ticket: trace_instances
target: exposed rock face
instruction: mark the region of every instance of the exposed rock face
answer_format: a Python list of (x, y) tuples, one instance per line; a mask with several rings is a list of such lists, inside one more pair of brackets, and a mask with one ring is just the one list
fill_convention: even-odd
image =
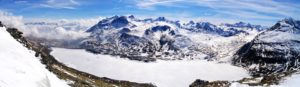
[(190, 86), (191, 87), (203, 87), (210, 82), (206, 81), (198, 79), (197, 79), (197, 80), (193, 82)]
[(278, 72), (283, 72), (292, 70), (297, 69), (299, 69), (300, 49), (300, 21), (289, 18), (290, 19), (285, 19), (281, 21), (280, 21), (276, 24), (270, 29), (260, 34), (252, 41), (242, 47), (235, 55), (233, 60), (235, 65), (242, 66), (248, 68), (253, 75), (257, 75), (259, 76), (264, 74), (268, 74)]
[(0, 20), (0, 27), (3, 27), (4, 26)]
[(203, 80), (198, 79), (192, 83), (189, 87), (229, 87), (231, 83), (228, 81), (213, 81), (211, 82)]

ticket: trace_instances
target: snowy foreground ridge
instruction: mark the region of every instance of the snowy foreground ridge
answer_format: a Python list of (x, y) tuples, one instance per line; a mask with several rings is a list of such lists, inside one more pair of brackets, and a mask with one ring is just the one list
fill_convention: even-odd
[(92, 53), (87, 52), (82, 49), (71, 49), (57, 48), (53, 48), (53, 52), (51, 54), (59, 61), (65, 64), (70, 67), (102, 77), (107, 77), (112, 79), (133, 81), (143, 83), (148, 83), (150, 82), (154, 84), (159, 87), (188, 87), (191, 83), (197, 79), (201, 79), (210, 81), (221, 80), (227, 80), (232, 81), (241, 79), (245, 77), (249, 77), (246, 70), (242, 68), (236, 67), (229, 64), (222, 64), (214, 62), (210, 62), (202, 60), (192, 61), (159, 61), (148, 63), (133, 61), (125, 59), (115, 57), (107, 55), (96, 55)]
[(0, 27), (0, 56), (1, 61), (0, 62), (0, 68), (1, 72), (0, 77), (0, 87), (68, 87), (68, 85), (63, 81), (59, 79), (52, 73), (47, 70), (44, 65), (40, 62), (38, 58), (34, 56), (34, 51), (29, 50), (23, 46), (18, 42), (7, 32), (5, 27)]

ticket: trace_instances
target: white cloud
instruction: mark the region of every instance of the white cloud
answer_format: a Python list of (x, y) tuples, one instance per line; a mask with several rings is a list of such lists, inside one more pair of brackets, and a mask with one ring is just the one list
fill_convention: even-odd
[[(85, 31), (92, 26), (98, 22), (103, 17), (84, 19), (62, 19), (58, 20), (54, 19), (31, 19), (24, 21), (22, 16), (16, 16), (11, 13), (5, 11), (1, 11), (0, 9), (0, 21), (8, 27), (12, 27), (16, 28), (20, 30), (24, 33), (25, 36), (31, 36), (41, 38), (49, 39), (62, 40), (66, 40), (66, 41), (70, 40), (74, 40), (86, 37), (90, 34), (85, 32)], [(46, 23), (44, 24), (38, 24), (34, 25), (26, 24), (25, 26), (25, 23)]]
[(76, 9), (76, 7), (81, 5), (80, 3), (74, 0), (46, 0), (34, 1), (18, 0), (19, 1), (14, 1), (15, 4), (25, 6), (27, 7), (23, 8), (24, 9), (39, 8), (46, 8), (61, 9)]
[(24, 4), (28, 3), (28, 1), (18, 0), (19, 1), (15, 1), (14, 3), (19, 4)]
[[(89, 33), (86, 33), (85, 31), (97, 23), (103, 17), (99, 17), (97, 18), (79, 19), (39, 19), (31, 19), (26, 21), (26, 28), (27, 26), (30, 30), (27, 31), (27, 36), (31, 36), (39, 38), (53, 39), (58, 40), (74, 40), (87, 37), (88, 35), (89, 37)], [(38, 23), (43, 23), (41, 24)]]
[(45, 3), (40, 4), (41, 7), (53, 8), (58, 9), (77, 9), (75, 7), (81, 4), (79, 4), (79, 3), (74, 0), (49, 0)]
[(23, 17), (21, 16), (15, 16), (11, 13), (4, 11), (0, 10), (0, 21), (5, 25), (9, 27), (18, 27), (16, 28), (24, 29), (25, 27), (23, 21)]
[(182, 1), (185, 1), (183, 0), (137, 0), (134, 2), (138, 3), (136, 5), (141, 9), (149, 9), (153, 10), (154, 8), (154, 6), (158, 5), (169, 6), (176, 7), (178, 6), (174, 5), (174, 3)]
[(68, 30), (62, 27), (57, 27), (53, 29), (45, 29), (45, 27), (30, 27), (30, 35), (26, 35), (28, 36), (32, 36), (38, 38), (42, 38), (50, 40), (66, 40), (64, 41), (74, 40), (87, 37), (88, 35), (89, 37), (89, 33), (84, 32), (86, 31), (78, 30), (79, 31), (72, 30)]
[[(134, 0), (136, 7), (144, 9), (151, 8), (151, 10), (159, 10), (158, 6), (174, 7), (187, 6), (196, 6), (205, 7), (210, 9), (209, 11), (214, 13), (214, 15), (212, 16), (206, 16), (206, 17), (210, 18), (217, 17), (222, 18), (228, 17), (226, 18), (236, 19), (234, 18), (242, 19), (255, 20), (253, 19), (262, 20), (272, 20), (275, 22), (274, 20), (282, 19), (287, 17), (300, 18), (300, 15), (297, 14), (300, 12), (300, 6), (294, 3), (284, 2), (280, 2), (272, 0)], [(191, 11), (194, 8), (190, 8)]]
[[(222, 1), (197, 1), (198, 5), (202, 6), (206, 6), (217, 10), (235, 10), (240, 11), (257, 12), (273, 14), (276, 14), (285, 16), (289, 16), (292, 14), (296, 14), (292, 12), (291, 13), (291, 9), (298, 9), (297, 7), (286, 5), (285, 3), (279, 2), (281, 3), (270, 0), (256, 1), (252, 0), (226, 0)], [(293, 3), (289, 3), (287, 4), (291, 4)]]
[(76, 9), (76, 6), (78, 6), (81, 4), (74, 0), (49, 0), (45, 1), (36, 3), (27, 3), (32, 6), (29, 8), (41, 8), (39, 7), (47, 8), (62, 9)]

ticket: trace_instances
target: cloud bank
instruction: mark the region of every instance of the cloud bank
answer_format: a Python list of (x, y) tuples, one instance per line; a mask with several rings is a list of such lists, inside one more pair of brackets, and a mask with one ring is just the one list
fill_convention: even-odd
[(22, 16), (16, 16), (11, 13), (3, 11), (0, 11), (0, 21), (2, 21), (2, 23), (9, 27), (13, 27), (17, 28), (23, 32), (25, 36), (28, 36), (38, 38), (42, 38), (52, 40), (66, 40), (66, 41), (70, 40), (74, 40), (87, 37), (90, 34), (85, 32), (86, 30), (98, 22), (101, 18), (102, 17), (97, 18), (83, 19), (63, 19), (59, 20), (51, 19), (30, 19), (25, 21)]
[(84, 32), (100, 20), (100, 18), (92, 18), (90, 19), (73, 19), (75, 20), (67, 19), (56, 20), (48, 19), (34, 19), (25, 22), (26, 27), (31, 30), (30, 31), (27, 35), (39, 38), (43, 38), (61, 40), (74, 40), (87, 37), (88, 35), (89, 37), (89, 33)]
[(0, 21), (8, 27), (16, 27), (22, 29), (26, 28), (25, 27), (23, 21), (23, 17), (21, 16), (15, 16), (11, 13), (4, 11), (0, 10)]

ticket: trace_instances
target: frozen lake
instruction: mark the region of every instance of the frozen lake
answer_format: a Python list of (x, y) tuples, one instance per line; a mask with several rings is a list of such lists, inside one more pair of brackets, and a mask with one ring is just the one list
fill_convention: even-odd
[(107, 77), (112, 79), (121, 80), (125, 80), (134, 82), (147, 83), (151, 83), (159, 87), (188, 87), (191, 83), (197, 79), (207, 80), (211, 81), (218, 80), (238, 80), (249, 76), (246, 70), (242, 68), (230, 65), (231, 64), (222, 63), (222, 64), (214, 62), (210, 62), (202, 60), (198, 60), (190, 61), (186, 60), (178, 61), (165, 61), (159, 60), (155, 62), (151, 63), (145, 63), (116, 57), (107, 55), (103, 55), (99, 54), (98, 55), (90, 53), (82, 49), (71, 49), (57, 48), (53, 48), (53, 52), (51, 54), (59, 61), (65, 64), (70, 67), (101, 77)]

